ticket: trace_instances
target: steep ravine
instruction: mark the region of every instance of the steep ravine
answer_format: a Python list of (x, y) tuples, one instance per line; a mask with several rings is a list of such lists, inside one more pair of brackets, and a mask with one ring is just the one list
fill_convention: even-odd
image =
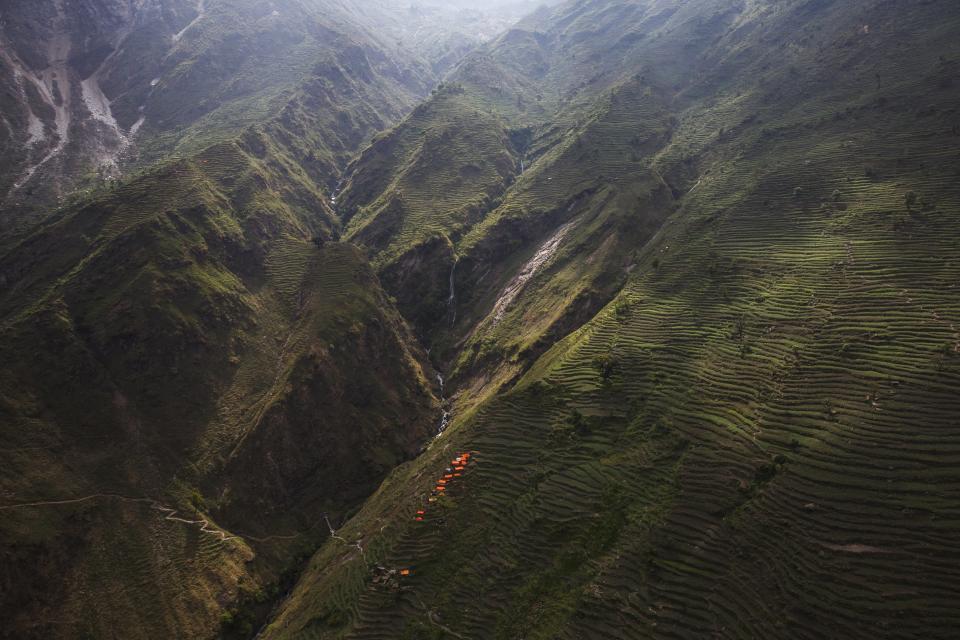
[[(40, 72), (27, 68), (9, 44), (0, 37), (0, 54), (14, 70), (14, 76), (24, 100), (23, 104), (28, 113), (30, 124), (27, 145), (32, 156), (39, 151), (43, 154), (38, 159), (31, 159), (16, 179), (10, 191), (4, 195), (8, 198), (27, 184), (38, 170), (62, 153), (69, 141), (72, 118), (73, 83), (68, 61), (71, 50), (71, 39), (67, 27), (62, 0), (54, 0), (55, 15), (49, 26), (51, 33), (46, 50), (46, 65)], [(29, 83), (34, 87), (48, 109), (53, 112), (52, 132), (53, 144), (43, 151), (42, 143), (47, 141), (46, 125), (35, 112), (23, 83)]]

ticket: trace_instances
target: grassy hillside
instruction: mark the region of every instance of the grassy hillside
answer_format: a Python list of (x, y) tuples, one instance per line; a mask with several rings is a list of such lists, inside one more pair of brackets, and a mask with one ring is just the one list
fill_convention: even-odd
[[(684, 183), (684, 167), (668, 177), (651, 168), (651, 159), (673, 136), (681, 91), (700, 77), (699, 72), (678, 76), (677, 68), (700, 68), (711, 43), (703, 34), (732, 29), (736, 20), (760, 21), (756, 10), (737, 12), (721, 1), (695, 7), (669, 2), (604, 3), (566, 3), (552, 10), (544, 8), (462, 62), (447, 83), (400, 125), (375, 141), (351, 166), (340, 208), (352, 238), (368, 247), (388, 290), (455, 378), (477, 373), (476, 363), (507, 362), (495, 379), (510, 380), (552, 343), (591, 317), (622, 285), (634, 251), (656, 231)], [(555, 293), (540, 300), (536, 320), (518, 313), (491, 332), (479, 329), (516, 276), (562, 225), (574, 221), (571, 240), (579, 246), (557, 256), (551, 270), (533, 274), (535, 283), (554, 273), (556, 282), (538, 287)], [(584, 265), (581, 251), (598, 252)], [(702, 16), (718, 15), (707, 30)], [(719, 49), (741, 47), (741, 37)]]
[(44, 218), (53, 205), (76, 193), (173, 157), (184, 158), (282, 116), (295, 136), (306, 127), (310, 132), (299, 144), (310, 147), (300, 161), (321, 166), (329, 180), (370, 137), (407, 113), (435, 82), (434, 74), (417, 53), (375, 31), (370, 18), (332, 1), (277, 0), (268, 6), (262, 2), (207, 0), (151, 0), (131, 6), (95, 0), (73, 5), (58, 0), (41, 6), (15, 7), (6, 12), (0, 39), (4, 44), (0, 65), (0, 99), (5, 110), (0, 135), (10, 142), (11, 154), (0, 163), (0, 230), (3, 235), (20, 234)]
[(415, 60), (394, 54), (356, 6), (328, 17), (318, 3), (291, 0), (276, 4), (208, 2), (163, 18), (180, 29), (144, 125), (144, 170), (129, 180), (91, 187), (0, 247), (0, 605), (3, 637), (248, 638), (290, 639), (377, 638), (949, 638), (955, 633), (960, 582), (956, 421), (960, 384), (958, 77), (960, 14), (949, 0), (586, 0), (545, 7), (466, 58), (432, 94), (389, 131), (433, 77)]
[[(458, 242), (463, 261), (491, 238), (524, 239), (488, 260), (500, 284), (516, 278), (563, 231), (552, 256), (535, 271), (498, 325), (488, 320), (506, 286), (493, 286), (457, 265), (457, 310), (475, 343), (518, 351), (537, 335), (606, 245), (637, 224), (630, 211), (651, 211), (665, 222), (610, 254), (625, 263), (611, 301), (548, 351), (510, 389), (476, 405), (469, 394), (484, 395), (484, 374), (499, 380), (500, 355), (465, 371), (462, 409), (450, 430), (419, 459), (398, 469), (340, 533), (345, 540), (363, 539), (364, 554), (336, 539), (325, 544), (265, 635), (269, 638), (559, 638), (740, 637), (951, 638), (960, 573), (952, 542), (957, 536), (955, 464), (960, 358), (958, 279), (956, 112), (957, 11), (948, 3), (823, 2), (705, 3), (695, 10), (682, 2), (597, 2), (576, 4), (634, 32), (624, 71), (644, 78), (618, 80), (577, 111), (576, 121), (507, 193), (501, 205)], [(427, 499), (452, 454), (475, 452), (464, 478), (435, 503)], [(638, 168), (630, 168), (630, 138), (620, 131), (639, 132)], [(412, 576), (382, 581), (379, 567), (412, 569)], [(611, 235), (595, 231), (621, 218), (632, 221)], [(554, 198), (548, 210), (535, 215), (536, 203)], [(634, 210), (624, 198), (644, 196)]]
[[(335, 522), (369, 492), (394, 464), (415, 454), (438, 418), (424, 359), (356, 248), (323, 241), (333, 225), (322, 190), (266, 136), (252, 134), (162, 167), (73, 208), (29, 236), (0, 259), (6, 286), (0, 304), (0, 348), (5, 365), (0, 386), (3, 511), (0, 602), (9, 637), (101, 637), (115, 632), (131, 638), (214, 635), (232, 606), (267, 601), (281, 571), (328, 534), (323, 513)], [(257, 619), (242, 609), (225, 629), (235, 631)]]

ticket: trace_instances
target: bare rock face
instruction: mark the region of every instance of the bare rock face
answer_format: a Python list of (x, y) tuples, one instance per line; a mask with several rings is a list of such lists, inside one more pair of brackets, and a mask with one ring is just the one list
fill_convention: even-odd
[[(0, 140), (7, 152), (0, 160), (0, 237), (28, 229), (68, 197), (84, 197), (129, 172), (242, 135), (253, 122), (262, 122), (285, 108), (303, 85), (313, 80), (334, 91), (348, 91), (347, 103), (324, 109), (316, 118), (332, 112), (335, 122), (318, 130), (328, 138), (344, 138), (350, 148), (332, 149), (337, 155), (348, 155), (371, 134), (397, 119), (429, 91), (434, 79), (431, 69), (398, 40), (372, 35), (369, 21), (384, 17), (354, 13), (339, 3), (326, 0), (234, 0), (45, 0), (0, 8)], [(316, 74), (332, 64), (345, 67), (351, 78), (339, 88)]]
[(0, 12), (0, 93), (3, 102), (0, 139), (10, 151), (0, 162), (0, 195), (4, 209), (20, 209), (54, 203), (81, 180), (95, 174), (103, 178), (118, 177), (122, 163), (145, 119), (142, 112), (149, 95), (150, 83), (163, 58), (163, 48), (173, 46), (173, 35), (198, 12), (190, 0), (84, 0), (68, 4), (61, 0), (14, 4)]

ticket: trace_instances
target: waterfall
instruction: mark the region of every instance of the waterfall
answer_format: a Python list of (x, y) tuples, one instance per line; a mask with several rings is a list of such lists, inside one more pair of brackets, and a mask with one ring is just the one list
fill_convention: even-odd
[(337, 200), (344, 181), (342, 177), (338, 182), (330, 197), (330, 205), (332, 209), (336, 212), (337, 208)]
[[(447, 301), (447, 305), (448, 313), (451, 313), (451, 327), (456, 323), (456, 308), (455, 301), (456, 303), (455, 290), (455, 271), (457, 263), (455, 258), (449, 274), (449, 293)], [(442, 386), (442, 378), (441, 380), (441, 388)]]
[(435, 437), (438, 438), (442, 435), (448, 426), (450, 421), (451, 415), (448, 409), (448, 405), (444, 390), (444, 380), (441, 374), (438, 372), (436, 376), (440, 387), (440, 399), (443, 412), (438, 430)]

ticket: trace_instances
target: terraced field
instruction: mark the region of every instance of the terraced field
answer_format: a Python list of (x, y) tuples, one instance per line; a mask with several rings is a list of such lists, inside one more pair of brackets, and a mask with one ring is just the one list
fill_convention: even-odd
[(357, 162), (354, 176), (348, 184), (341, 199), (343, 211), (349, 220), (348, 236), (376, 249), (375, 265), (383, 266), (433, 237), (457, 237), (487, 211), (490, 201), (502, 193), (505, 181), (514, 173), (516, 160), (512, 157), (505, 127), (491, 113), (476, 109), (458, 85), (448, 85), (439, 89), (435, 98), (417, 109), (397, 130), (386, 135), (367, 149)]
[[(910, 170), (895, 178), (937, 200), (937, 209), (912, 222), (907, 235), (875, 219), (896, 202), (870, 198), (844, 212), (801, 209), (782, 174), (763, 171), (756, 187), (731, 204), (721, 185), (703, 184), (681, 218), (649, 252), (642, 270), (604, 313), (545, 356), (518, 389), (453, 429), (450, 444), (476, 451), (477, 466), (462, 493), (453, 492), (443, 514), (422, 527), (388, 519), (388, 534), (367, 545), (367, 556), (317, 564), (337, 576), (320, 584), (351, 594), (324, 600), (324, 590), (312, 584), (300, 596), (340, 607), (355, 638), (422, 637), (698, 637), (950, 637), (955, 626), (960, 567), (953, 542), (958, 525), (955, 472), (960, 443), (955, 433), (960, 375), (955, 227), (960, 194), (951, 179)], [(417, 568), (407, 587), (396, 594), (369, 588), (363, 567), (375, 562)], [(328, 637), (291, 613), (274, 625), (272, 637)], [(404, 490), (413, 503), (426, 486), (411, 469)], [(305, 616), (311, 605), (299, 602), (290, 609)], [(714, 202), (724, 202), (728, 213), (718, 215)]]
[[(11, 613), (13, 634), (53, 637), (251, 637), (273, 640), (720, 638), (947, 639), (960, 624), (960, 290), (959, 13), (950, 0), (902, 3), (885, 0), (580, 0), (547, 8), (468, 57), (425, 103), (363, 150), (337, 181), (347, 160), (373, 130), (393, 121), (419, 85), (366, 47), (322, 58), (280, 113), (230, 139), (74, 201), (0, 255), (0, 357), (0, 417), (3, 421), (0, 474), (0, 613)], [(375, 70), (406, 86), (375, 109), (381, 86), (363, 80)], [(237, 104), (255, 121), (265, 120), (257, 104)]]
[[(731, 58), (707, 62), (709, 92), (693, 83), (662, 105), (674, 114), (669, 133), (642, 150), (635, 170), (622, 134), (654, 119), (634, 93), (618, 111), (615, 91), (597, 118), (547, 153), (508, 191), (499, 214), (517, 201), (516, 213), (485, 220), (471, 232), (457, 268), (458, 323), (479, 327), (473, 339), (495, 353), (556, 309), (566, 272), (586, 263), (606, 234), (583, 233), (592, 211), (625, 207), (623, 193), (648, 194), (655, 174), (669, 188), (668, 217), (657, 233), (627, 253), (622, 288), (601, 311), (537, 359), (518, 383), (485, 396), (494, 357), (477, 369), (464, 364), (455, 422), (420, 459), (397, 470), (339, 534), (346, 540), (362, 539), (364, 554), (332, 542), (322, 549), (264, 637), (270, 638), (948, 638), (955, 635), (960, 584), (958, 483), (960, 392), (960, 272), (955, 90), (939, 79), (959, 53), (949, 36), (959, 16), (931, 6), (902, 16), (894, 5), (872, 5), (868, 30), (849, 6), (831, 5), (830, 26), (796, 28), (802, 46), (774, 61), (761, 58), (731, 77)], [(572, 216), (575, 225), (517, 298), (515, 325), (477, 324), (496, 307), (498, 285), (516, 274)], [(529, 236), (480, 284), (466, 259), (510, 219)], [(412, 518), (453, 451), (473, 451), (476, 465), (420, 523)], [(798, 26), (791, 21), (830, 3), (794, 3), (777, 9), (754, 43)], [(561, 215), (529, 212), (539, 202), (564, 203), (583, 176), (597, 175), (599, 190)], [(412, 575), (391, 585), (375, 580), (377, 568), (413, 567)], [(596, 163), (571, 155), (576, 140), (597, 151)], [(866, 36), (879, 34), (899, 44), (893, 50)], [(517, 224), (545, 219), (539, 234)], [(621, 188), (620, 201), (603, 192), (611, 183)], [(651, 46), (672, 52), (669, 41)]]

